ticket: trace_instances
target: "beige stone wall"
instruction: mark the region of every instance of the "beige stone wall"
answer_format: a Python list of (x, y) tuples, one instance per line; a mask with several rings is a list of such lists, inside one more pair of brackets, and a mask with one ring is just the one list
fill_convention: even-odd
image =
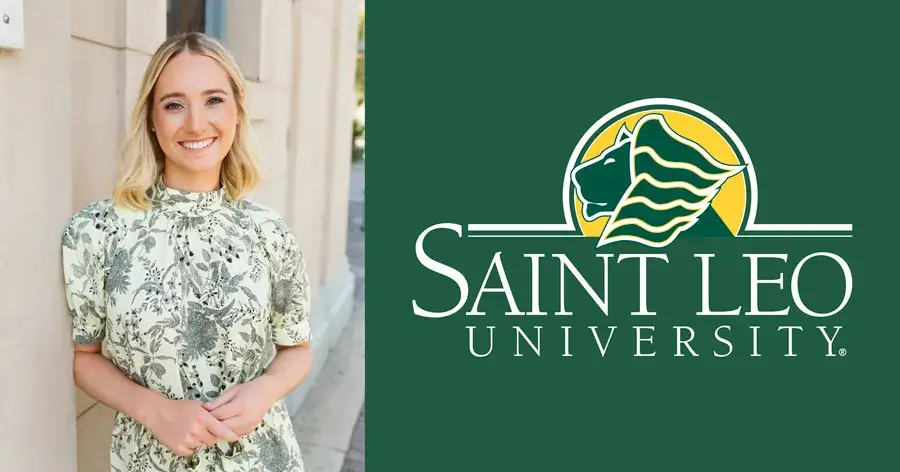
[[(13, 387), (0, 389), (3, 426), (0, 430), (0, 470), (105, 472), (113, 412), (72, 385), (70, 326), (61, 284), (58, 236), (66, 220), (86, 203), (109, 197), (118, 167), (118, 152), (144, 67), (166, 33), (166, 0), (26, 0), (25, 50), (0, 53), (0, 161), (3, 165), (0, 188), (9, 198), (0, 201), (0, 212), (6, 220), (0, 227), (0, 248), (4, 270), (0, 271), (0, 295), (4, 301), (3, 324), (0, 341), (8, 355), (25, 361), (0, 363), (0, 379), (14, 379)], [(225, 40), (249, 81), (249, 111), (266, 181), (252, 197), (284, 214), (307, 255), (313, 286), (320, 288), (345, 260), (351, 126), (355, 103), (353, 87), (358, 16), (356, 0), (227, 0), (227, 32)]]
[(0, 344), (4, 358), (0, 365), (0, 471), (75, 471), (75, 432), (73, 390), (71, 372), (72, 352), (60, 272), (60, 230), (69, 216), (72, 202), (72, 164), (70, 158), (70, 105), (67, 78), (73, 65), (69, 59), (69, 5), (55, 0), (29, 0), (25, 14), (25, 51), (0, 51), (0, 191), (0, 215), (4, 216), (0, 229), (0, 300), (4, 301), (0, 315)]

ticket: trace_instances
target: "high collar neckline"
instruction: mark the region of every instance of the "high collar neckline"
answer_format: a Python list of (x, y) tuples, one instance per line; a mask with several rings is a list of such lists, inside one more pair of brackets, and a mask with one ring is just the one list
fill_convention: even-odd
[(152, 194), (152, 198), (161, 208), (192, 216), (205, 216), (221, 208), (226, 200), (226, 194), (223, 186), (212, 191), (206, 192), (196, 192), (180, 190), (166, 186), (162, 179), (159, 179), (153, 188)]

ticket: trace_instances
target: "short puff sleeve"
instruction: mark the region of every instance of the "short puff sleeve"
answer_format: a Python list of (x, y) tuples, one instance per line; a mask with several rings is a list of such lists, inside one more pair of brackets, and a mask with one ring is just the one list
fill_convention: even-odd
[(310, 340), (311, 334), (309, 317), (310, 305), (310, 288), (305, 258), (291, 231), (282, 218), (275, 216), (264, 225), (269, 251), (270, 269), (270, 318), (273, 340), (276, 345), (291, 346), (303, 344)]
[(96, 204), (85, 208), (70, 219), (63, 232), (61, 242), (65, 294), (72, 321), (72, 339), (75, 343), (88, 345), (100, 343), (105, 338), (106, 314), (105, 273), (105, 251), (101, 250), (104, 240), (103, 223), (101, 219), (106, 213), (106, 209)]

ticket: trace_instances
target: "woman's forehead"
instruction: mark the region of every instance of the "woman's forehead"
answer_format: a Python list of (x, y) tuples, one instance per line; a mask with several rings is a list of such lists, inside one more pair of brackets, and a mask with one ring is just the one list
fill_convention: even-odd
[(187, 52), (176, 55), (170, 59), (161, 72), (156, 84), (157, 91), (165, 93), (175, 91), (187, 94), (202, 94), (211, 89), (220, 89), (230, 93), (230, 83), (228, 75), (224, 68), (214, 59), (204, 55), (188, 53)]

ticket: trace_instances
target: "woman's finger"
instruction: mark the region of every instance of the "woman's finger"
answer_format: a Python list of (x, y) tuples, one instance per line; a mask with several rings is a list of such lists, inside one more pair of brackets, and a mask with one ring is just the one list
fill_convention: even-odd
[(223, 420), (223, 424), (230, 429), (240, 436), (242, 436), (248, 433), (245, 422), (242, 416), (237, 416), (224, 421)]
[(182, 446), (181, 447), (177, 447), (173, 452), (178, 455), (184, 457), (192, 456), (194, 453), (194, 451), (186, 447)]
[(209, 411), (215, 410), (216, 409), (230, 401), (235, 396), (236, 390), (233, 389), (226, 391), (220, 396), (211, 402), (203, 404), (205, 408)]
[(208, 446), (212, 446), (216, 445), (217, 441), (217, 437), (213, 434), (207, 429), (201, 427), (201, 430), (197, 436), (198, 440), (202, 443)]
[(175, 448), (173, 448), (173, 452), (181, 456), (190, 456), (194, 454), (196, 449), (200, 444), (195, 437), (192, 436), (187, 439), (180, 445)]
[(185, 442), (184, 446), (192, 450), (195, 450), (201, 446), (202, 444), (201, 440), (195, 435), (191, 435)]
[(206, 428), (217, 437), (224, 439), (229, 442), (233, 442), (238, 440), (238, 437), (233, 430), (227, 427), (221, 422), (207, 412), (207, 416), (204, 417)]
[(229, 419), (239, 415), (242, 413), (242, 407), (241, 402), (233, 401), (221, 406), (209, 412), (212, 416), (221, 421)]

